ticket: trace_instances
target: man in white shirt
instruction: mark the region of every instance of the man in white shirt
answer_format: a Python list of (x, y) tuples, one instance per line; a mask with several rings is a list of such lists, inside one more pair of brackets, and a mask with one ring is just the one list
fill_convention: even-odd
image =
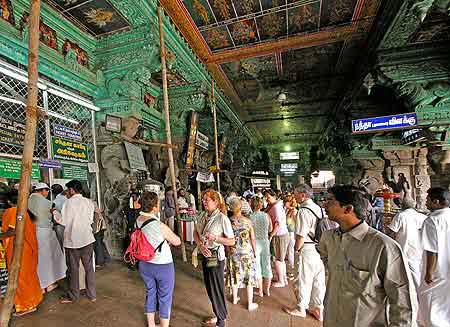
[(423, 249), (421, 231), (423, 224), (427, 216), (418, 212), (415, 208), (416, 202), (410, 197), (404, 197), (401, 204), (403, 210), (396, 215), (395, 215), (388, 227), (393, 233), (393, 237), (400, 245), (406, 257), (412, 276), (414, 285), (417, 291), (421, 283), (422, 275)]
[[(51, 187), (52, 193), (54, 198), (53, 203), (53, 208), (60, 214), (65, 201), (67, 200), (66, 196), (65, 196), (63, 187), (59, 184), (53, 184)], [(58, 218), (54, 218), (55, 222), (54, 229), (56, 233), (57, 238), (63, 251), (64, 250), (63, 246), (64, 238), (64, 226), (60, 225), (56, 220)], [(54, 216), (58, 214), (53, 214)]]
[(69, 272), (69, 291), (66, 298), (61, 299), (61, 303), (71, 303), (77, 301), (80, 295), (79, 284), (79, 263), (81, 259), (86, 275), (86, 288), (87, 296), (91, 302), (96, 302), (95, 276), (93, 260), (94, 243), (95, 239), (93, 235), (92, 226), (95, 208), (93, 203), (90, 199), (82, 197), (82, 183), (77, 180), (73, 180), (66, 184), (70, 198), (66, 200), (62, 208), (61, 225), (65, 226), (64, 235), (64, 242)]
[(297, 308), (293, 309), (283, 308), (287, 313), (294, 316), (302, 317), (306, 317), (306, 308), (319, 321), (323, 321), (323, 302), (326, 288), (325, 283), (325, 269), (319, 254), (316, 249), (316, 245), (314, 241), (317, 219), (323, 218), (322, 209), (310, 199), (313, 195), (313, 190), (307, 184), (301, 184), (295, 188), (294, 195), (299, 205), (296, 222), (295, 233), (296, 237), (295, 250), (299, 255), (297, 262), (298, 275), (295, 287), (295, 292), (297, 299)]
[(419, 291), (419, 303), (424, 322), (426, 327), (448, 327), (450, 324), (450, 222), (450, 192), (443, 188), (432, 188), (428, 190), (427, 202), (427, 206), (432, 212), (423, 224), (423, 246), (426, 254), (425, 269), (425, 276)]

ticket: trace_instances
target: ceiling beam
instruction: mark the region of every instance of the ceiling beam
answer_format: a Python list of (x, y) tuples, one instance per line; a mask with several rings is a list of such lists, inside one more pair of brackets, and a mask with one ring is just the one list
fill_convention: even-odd
[(161, 0), (159, 1), (164, 8), (166, 13), (168, 14), (184, 37), (202, 62), (206, 62), (211, 53), (208, 46), (204, 40), (204, 39), (196, 27), (190, 15), (185, 8), (181, 1), (177, 0)]
[(245, 121), (244, 124), (245, 125), (249, 123), (265, 122), (270, 121), (287, 120), (304, 118), (308, 118), (325, 117), (329, 115), (327, 114), (316, 114), (314, 115), (301, 115), (289, 116), (285, 116), (270, 118), (265, 118), (250, 120)]
[(211, 55), (207, 60), (208, 63), (214, 63), (219, 64), (227, 62), (236, 61), (252, 57), (272, 54), (278, 51), (285, 51), (291, 49), (298, 49), (305, 48), (343, 41), (349, 37), (355, 32), (356, 28), (355, 23), (350, 25), (342, 26), (313, 33), (291, 37), (277, 41), (258, 44), (242, 48), (219, 52)]

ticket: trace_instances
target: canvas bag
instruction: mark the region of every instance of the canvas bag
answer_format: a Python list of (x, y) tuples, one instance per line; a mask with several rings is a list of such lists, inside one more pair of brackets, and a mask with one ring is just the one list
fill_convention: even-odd
[(124, 255), (124, 261), (133, 265), (138, 261), (150, 261), (154, 258), (156, 251), (161, 251), (162, 246), (165, 241), (161, 242), (156, 249), (152, 245), (148, 240), (146, 236), (141, 230), (148, 224), (155, 221), (159, 220), (152, 218), (147, 220), (139, 227), (135, 223), (135, 229), (132, 233), (130, 237), (130, 243)]

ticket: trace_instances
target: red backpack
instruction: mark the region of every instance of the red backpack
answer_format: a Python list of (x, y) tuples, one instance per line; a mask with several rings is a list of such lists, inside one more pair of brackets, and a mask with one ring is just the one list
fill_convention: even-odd
[(139, 229), (136, 221), (135, 229), (132, 233), (130, 237), (130, 243), (124, 255), (124, 261), (133, 265), (138, 261), (148, 261), (152, 260), (155, 255), (156, 251), (160, 251), (164, 241), (160, 243), (156, 249), (152, 245), (148, 240), (142, 230), (146, 225), (154, 221), (159, 221), (153, 218), (146, 220)]

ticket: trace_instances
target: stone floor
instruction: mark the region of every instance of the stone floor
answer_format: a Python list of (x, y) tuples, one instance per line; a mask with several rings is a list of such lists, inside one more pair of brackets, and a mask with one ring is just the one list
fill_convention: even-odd
[[(126, 326), (133, 327), (146, 327), (145, 318), (143, 314), (143, 307), (145, 296), (144, 286), (137, 272), (128, 270), (121, 262), (115, 262), (106, 268), (97, 272), (97, 302), (93, 304), (83, 297), (78, 304), (59, 304), (58, 298), (62, 295), (62, 291), (58, 289), (47, 295), (37, 312), (23, 317), (13, 319), (12, 326), (17, 327), (49, 327), (53, 326), (76, 327)], [(210, 314), (210, 307), (206, 293), (202, 283), (202, 275), (199, 268), (195, 269), (192, 265), (183, 262), (177, 258), (176, 263), (176, 285), (171, 326), (177, 327), (192, 326), (201, 326), (201, 320)], [(270, 298), (255, 298), (260, 305), (258, 310), (250, 313), (246, 310), (245, 303), (234, 305), (228, 301), (229, 317), (227, 326), (244, 326), (248, 327), (277, 326), (288, 327), (292, 326), (303, 327), (313, 327), (322, 325), (309, 316), (305, 319), (290, 317), (280, 309), (285, 305), (292, 305), (294, 296), (291, 287), (273, 290)], [(245, 299), (245, 293), (240, 298)]]

